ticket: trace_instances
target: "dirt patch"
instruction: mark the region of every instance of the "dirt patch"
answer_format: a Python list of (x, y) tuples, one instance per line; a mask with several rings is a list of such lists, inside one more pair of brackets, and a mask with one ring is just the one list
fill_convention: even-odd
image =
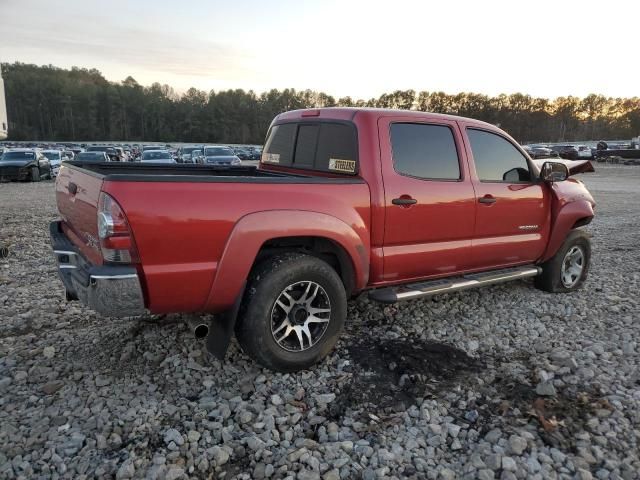
[(523, 383), (517, 380), (506, 378), (497, 378), (494, 382), (486, 386), (486, 396), (477, 400), (480, 405), (480, 420), (477, 426), (482, 435), (495, 426), (496, 418), (501, 418), (504, 423), (522, 427), (523, 423), (528, 423), (536, 427), (541, 439), (549, 446), (565, 450), (576, 451), (576, 434), (589, 429), (586, 422), (595, 415), (597, 410), (612, 412), (613, 408), (605, 398), (595, 388), (588, 386), (559, 390), (555, 396), (543, 397), (536, 394), (535, 385)]
[(428, 341), (412, 341), (404, 339), (377, 342), (372, 340), (364, 340), (348, 347), (349, 355), (352, 361), (351, 377), (332, 404), (331, 413), (334, 418), (343, 415), (347, 409), (355, 410), (360, 409), (382, 413), (390, 413), (404, 411), (421, 398), (435, 396), (466, 375), (480, 371), (484, 365), (483, 360), (470, 357), (465, 352), (447, 344)]
[(218, 478), (230, 479), (235, 478), (240, 474), (247, 474), (252, 471), (250, 467), (251, 463), (249, 455), (242, 455), (240, 456), (234, 455), (222, 468), (222, 473), (218, 475)]

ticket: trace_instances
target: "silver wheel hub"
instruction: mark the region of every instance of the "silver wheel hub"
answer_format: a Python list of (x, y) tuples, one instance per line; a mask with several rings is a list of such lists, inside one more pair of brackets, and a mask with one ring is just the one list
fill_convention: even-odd
[(312, 347), (322, 338), (326, 331), (331, 318), (331, 305), (328, 295), (322, 286), (312, 281), (302, 281), (290, 285), (281, 292), (273, 306), (271, 313), (271, 332), (274, 339), (281, 348), (291, 352), (299, 352), (304, 351)]
[(585, 264), (585, 256), (583, 250), (579, 246), (575, 245), (567, 251), (567, 252), (563, 260), (561, 270), (561, 280), (565, 288), (570, 288), (577, 284), (582, 275)]

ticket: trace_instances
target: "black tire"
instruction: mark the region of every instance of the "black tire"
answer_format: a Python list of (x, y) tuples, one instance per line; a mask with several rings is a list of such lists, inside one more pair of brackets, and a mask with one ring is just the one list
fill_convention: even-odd
[[(290, 372), (308, 368), (323, 359), (336, 344), (345, 320), (347, 309), (347, 300), (344, 285), (335, 270), (327, 263), (315, 257), (299, 253), (290, 252), (270, 257), (255, 267), (250, 275), (236, 325), (236, 335), (243, 351), (260, 364), (270, 369), (283, 372)], [(289, 286), (302, 284), (312, 282), (322, 288), (321, 297), (329, 302), (330, 311), (324, 314), (328, 320), (327, 324), (308, 324), (307, 330), (312, 329), (325, 328), (313, 344), (309, 340), (314, 336), (303, 338), (310, 345), (303, 348), (303, 340), (297, 339), (298, 331), (293, 337), (289, 336), (287, 341), (300, 341), (300, 351), (291, 351), (280, 345), (274, 337), (272, 322), (276, 327), (284, 318), (289, 319), (291, 315), (277, 309), (276, 302)], [(273, 316), (283, 315), (279, 320)], [(289, 290), (293, 297), (296, 292)]]
[(39, 182), (41, 178), (40, 177), (40, 172), (39, 167), (35, 166), (31, 168), (30, 176), (30, 180), (33, 182)]
[[(574, 291), (580, 288), (586, 279), (589, 271), (591, 255), (591, 248), (590, 237), (585, 231), (577, 229), (570, 232), (565, 241), (555, 255), (542, 265), (542, 273), (535, 280), (535, 286), (542, 290), (553, 293), (564, 293)], [(574, 247), (582, 252), (582, 268), (579, 275), (575, 275), (575, 282), (563, 282), (563, 263), (565, 263), (567, 255)]]

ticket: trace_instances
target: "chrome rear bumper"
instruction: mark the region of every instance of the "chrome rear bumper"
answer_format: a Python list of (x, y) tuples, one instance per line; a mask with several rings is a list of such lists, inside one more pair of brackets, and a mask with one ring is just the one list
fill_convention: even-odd
[(146, 312), (141, 284), (136, 269), (131, 266), (96, 266), (87, 261), (70, 241), (63, 232), (59, 221), (50, 223), (50, 239), (57, 262), (59, 275), (65, 287), (67, 299), (72, 300), (78, 300), (103, 316), (118, 317), (140, 316)]

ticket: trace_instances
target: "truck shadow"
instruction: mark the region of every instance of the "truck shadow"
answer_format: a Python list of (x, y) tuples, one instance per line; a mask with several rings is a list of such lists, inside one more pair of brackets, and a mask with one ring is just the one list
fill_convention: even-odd
[(333, 417), (337, 418), (345, 414), (347, 410), (360, 410), (388, 414), (404, 411), (420, 399), (438, 396), (464, 377), (471, 376), (484, 369), (484, 360), (471, 357), (465, 352), (450, 345), (433, 341), (398, 339), (384, 341), (364, 336), (361, 341), (347, 346), (352, 365), (349, 380), (344, 385), (332, 406), (330, 412)]

